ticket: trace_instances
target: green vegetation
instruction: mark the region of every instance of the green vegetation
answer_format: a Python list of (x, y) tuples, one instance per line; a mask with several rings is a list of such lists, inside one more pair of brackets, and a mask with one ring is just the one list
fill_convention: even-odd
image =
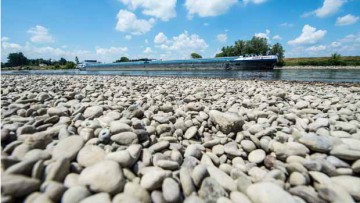
[(284, 63), (285, 61), (285, 66), (360, 66), (360, 56), (342, 56), (339, 54), (335, 53), (330, 56), (332, 57), (318, 57), (298, 58), (285, 58)]
[(76, 68), (76, 64), (75, 63), (71, 61), (67, 61), (66, 59), (62, 58), (61, 57), (59, 61), (48, 59), (48, 60), (40, 58), (36, 59), (29, 59), (21, 52), (17, 52), (19, 53), (10, 53), (7, 58), (9, 60), (5, 63), (1, 63), (1, 68), (4, 69), (24, 69), (28, 70), (35, 69), (72, 69)]
[(75, 63), (78, 64), (79, 64), (79, 60), (77, 56), (75, 58)]
[(196, 53), (191, 53), (191, 58), (193, 59), (202, 58), (202, 56)]
[(118, 62), (128, 62), (131, 60), (128, 58), (123, 56), (124, 57), (119, 58), (121, 59), (119, 60), (114, 61), (117, 63)]
[(266, 38), (254, 37), (250, 40), (241, 40), (235, 41), (235, 45), (231, 46), (222, 47), (221, 51), (223, 52), (216, 54), (216, 57), (227, 57), (231, 56), (252, 55), (265, 55), (269, 54), (276, 55), (278, 56), (279, 60), (277, 65), (280, 66), (284, 65), (284, 50), (281, 44), (279, 43), (274, 44), (273, 46), (269, 44)]

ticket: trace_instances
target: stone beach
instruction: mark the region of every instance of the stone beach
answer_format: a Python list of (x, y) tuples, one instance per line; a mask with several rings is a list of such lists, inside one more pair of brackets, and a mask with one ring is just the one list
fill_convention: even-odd
[(161, 202), (252, 203), (314, 203), (331, 202), (335, 203), (360, 202), (360, 84), (300, 83), (300, 82), (159, 77), (32, 75), (22, 76), (2, 75), (1, 83), (1, 202), (12, 202), (41, 203), (45, 202), (80, 203), (102, 202), (109, 203)]

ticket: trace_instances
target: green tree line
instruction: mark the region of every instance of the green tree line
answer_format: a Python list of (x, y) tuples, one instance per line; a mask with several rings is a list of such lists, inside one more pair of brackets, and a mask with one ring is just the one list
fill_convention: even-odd
[[(41, 58), (35, 59), (28, 59), (22, 52), (19, 52), (15, 53), (9, 53), (8, 57), (6, 58), (8, 59), (6, 63), (2, 63), (1, 66), (3, 68), (19, 67), (26, 66), (40, 66), (40, 64), (44, 64), (47, 66), (51, 66), (55, 68), (60, 68), (61, 66), (64, 68), (68, 69), (72, 69), (76, 67), (75, 63), (71, 61), (67, 61), (65, 58), (61, 58), (58, 60), (45, 59)], [(74, 59), (78, 61), (77, 57)]]
[(243, 56), (241, 55), (277, 55), (278, 57), (278, 64), (276, 65), (280, 66), (284, 65), (284, 53), (285, 51), (280, 43), (276, 43), (273, 45), (269, 44), (267, 39), (265, 38), (255, 37), (255, 36), (250, 40), (239, 40), (235, 41), (234, 45), (222, 47), (221, 52), (217, 54), (216, 53), (216, 57)]

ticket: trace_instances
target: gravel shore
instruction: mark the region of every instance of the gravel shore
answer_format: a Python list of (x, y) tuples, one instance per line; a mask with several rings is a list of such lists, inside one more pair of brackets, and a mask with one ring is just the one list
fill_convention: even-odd
[(360, 87), (356, 84), (333, 85), (324, 83), (305, 83), (274, 81), (148, 77), (98, 76), (9, 76), (1, 76), (1, 197), (2, 202), (39, 202), (86, 203), (95, 202), (116, 203), (151, 202), (160, 203), (164, 202), (271, 203), (321, 203), (326, 202), (343, 203), (360, 201)]

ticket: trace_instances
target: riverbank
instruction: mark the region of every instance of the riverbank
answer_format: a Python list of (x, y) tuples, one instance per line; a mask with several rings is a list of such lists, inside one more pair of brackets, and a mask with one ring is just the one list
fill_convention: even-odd
[(150, 77), (45, 75), (41, 76), (28, 75), (22, 76), (3, 75), (1, 79), (2, 111), (2, 130), (1, 134), (2, 154), (2, 200), (27, 201), (37, 202), (43, 200), (70, 202), (88, 201), (95, 202), (221, 202), (329, 202), (335, 199), (341, 202), (360, 201), (360, 125), (358, 114), (360, 107), (360, 88), (355, 84), (336, 85), (323, 83), (309, 83), (251, 80)]
[(307, 70), (360, 70), (360, 66), (283, 66), (281, 67), (276, 67), (273, 69), (295, 69), (302, 70), (300, 69)]

